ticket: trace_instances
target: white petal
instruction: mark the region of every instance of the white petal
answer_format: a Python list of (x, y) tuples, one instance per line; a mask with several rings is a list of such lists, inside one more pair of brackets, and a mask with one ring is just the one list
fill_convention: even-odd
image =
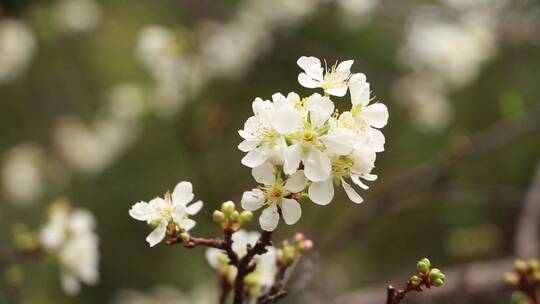
[(361, 187), (361, 188), (365, 190), (369, 189), (369, 186), (368, 186), (360, 180), (359, 176), (357, 175), (351, 175), (351, 179), (354, 183), (355, 184)]
[(160, 226), (156, 227), (147, 237), (146, 240), (149, 244), (151, 248), (152, 247), (156, 245), (163, 240), (166, 234), (166, 229), (168, 224), (166, 220), (162, 220), (159, 225)]
[(173, 203), (180, 203), (185, 205), (191, 201), (192, 201), (194, 197), (192, 185), (190, 182), (183, 181), (179, 183), (178, 183), (175, 188), (172, 194), (172, 199)]
[(350, 69), (352, 66), (354, 62), (353, 60), (347, 60), (338, 64), (336, 71), (342, 72), (340, 73), (350, 74)]
[(326, 145), (328, 152), (333, 153), (339, 155), (346, 155), (350, 153), (354, 148), (361, 140), (358, 134), (350, 129), (344, 128), (336, 128), (332, 130), (327, 134), (321, 137), (321, 141)]
[(260, 140), (248, 139), (243, 140), (238, 146), (239, 150), (240, 150), (243, 152), (248, 152), (256, 148), (260, 144)]
[(254, 149), (247, 153), (241, 161), (242, 164), (248, 167), (253, 168), (258, 166), (264, 163), (267, 158), (266, 151), (264, 148), (260, 147), (261, 148)]
[(285, 174), (291, 175), (292, 174), (297, 171), (298, 168), (303, 154), (301, 143), (297, 143), (287, 147), (287, 148), (285, 152), (285, 161), (283, 171), (284, 169)]
[(347, 92), (347, 85), (343, 85), (336, 87), (332, 87), (328, 88), (325, 92), (329, 94), (329, 95), (341, 97), (345, 96), (345, 95)]
[(133, 218), (142, 221), (146, 221), (150, 219), (153, 210), (149, 204), (145, 202), (141, 202), (134, 204), (130, 210), (129, 211), (129, 215)]
[(368, 143), (371, 148), (376, 152), (384, 152), (385, 138), (383, 134), (380, 130), (373, 128), (369, 127), (369, 133), (370, 139)]
[(293, 193), (297, 193), (303, 191), (306, 186), (308, 181), (305, 175), (303, 170), (300, 170), (289, 176), (284, 186), (285, 189)]
[(279, 93), (274, 93), (272, 96), (272, 100), (274, 104), (274, 108), (276, 106), (281, 106), (289, 103), (287, 99), (283, 94), (278, 92)]
[(320, 60), (318, 58), (311, 56), (309, 57), (303, 56), (298, 59), (297, 63), (299, 67), (303, 69), (309, 77), (320, 82), (324, 81), (323, 80), (323, 68), (322, 68)]
[(187, 209), (186, 205), (179, 203), (175, 203), (173, 204), (172, 217), (175, 222), (179, 222), (184, 218), (185, 218), (187, 212), (186, 208)]
[(362, 174), (369, 173), (373, 169), (376, 158), (376, 154), (374, 150), (369, 147), (364, 146), (357, 149), (353, 152), (352, 157), (354, 163), (352, 169), (355, 173)]
[(362, 178), (368, 181), (373, 181), (377, 180), (378, 176), (374, 174), (362, 174)]
[(303, 87), (310, 88), (316, 88), (321, 87), (321, 82), (314, 80), (306, 74), (304, 73), (300, 73), (298, 76), (298, 81)]
[(290, 225), (294, 224), (300, 219), (302, 212), (300, 204), (295, 200), (293, 199), (283, 198), (282, 201), (282, 212), (283, 218), (286, 223), (286, 224)]
[(328, 120), (333, 113), (335, 108), (333, 103), (328, 96), (322, 96), (317, 93), (309, 97), (307, 104), (307, 108), (310, 113), (310, 120), (313, 128), (317, 128)]
[(191, 215), (195, 215), (196, 214), (201, 210), (203, 206), (203, 202), (202, 201), (198, 201), (189, 205), (186, 210), (187, 214)]
[(332, 178), (327, 178), (329, 179), (319, 182), (313, 182), (310, 186), (308, 190), (308, 194), (311, 200), (315, 203), (321, 205), (325, 205), (329, 204), (332, 200), (334, 195), (334, 189), (333, 185)]
[(244, 192), (241, 200), (241, 204), (242, 208), (249, 211), (253, 211), (258, 209), (262, 207), (264, 204), (266, 200), (265, 196), (262, 190), (256, 188), (251, 191), (246, 191)]
[(381, 103), (375, 103), (362, 109), (361, 113), (362, 117), (366, 119), (371, 126), (375, 128), (383, 128), (387, 124), (389, 115), (387, 107)]
[(366, 76), (361, 73), (352, 75), (349, 81), (349, 88), (351, 96), (351, 101), (353, 105), (360, 104), (365, 106), (369, 103), (370, 97), (370, 85), (366, 80)]
[(349, 199), (355, 203), (359, 204), (363, 202), (363, 198), (356, 192), (350, 184), (348, 184), (343, 178), (341, 179), (342, 185)]
[(276, 204), (273, 204), (263, 210), (259, 219), (260, 224), (262, 229), (266, 231), (273, 231), (277, 227), (279, 220), (279, 215)]
[(272, 125), (280, 134), (284, 135), (288, 135), (292, 133), (297, 132), (302, 125), (302, 117), (300, 112), (296, 108), (293, 104), (288, 103), (275, 108), (272, 112)]
[(287, 145), (286, 141), (283, 137), (280, 137), (276, 138), (273, 144), (270, 148), (267, 149), (267, 162), (271, 163), (271, 164), (279, 166), (283, 166), (285, 159), (285, 155), (287, 147)]
[(275, 182), (275, 169), (273, 165), (269, 163), (265, 163), (261, 165), (252, 169), (252, 175), (257, 182), (261, 184), (268, 185), (273, 185)]
[(222, 250), (214, 248), (208, 248), (205, 253), (205, 256), (208, 262), (212, 268), (217, 269), (220, 265), (219, 260), (222, 255), (224, 256), (224, 254)]
[(62, 271), (60, 278), (62, 288), (67, 295), (72, 296), (73, 296), (77, 295), (80, 291), (80, 283), (74, 275), (65, 271)]
[(185, 218), (179, 221), (180, 226), (187, 231), (191, 230), (196, 224), (197, 223), (193, 220), (188, 218)]
[(308, 179), (315, 182), (318, 181), (322, 181), (326, 179), (330, 176), (331, 170), (331, 162), (327, 155), (323, 152), (314, 147), (312, 147), (307, 158), (304, 162), (305, 170), (305, 174)]

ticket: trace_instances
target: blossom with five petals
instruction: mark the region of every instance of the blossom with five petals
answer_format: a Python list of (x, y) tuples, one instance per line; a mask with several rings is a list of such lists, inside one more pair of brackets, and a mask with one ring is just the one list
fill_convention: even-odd
[(146, 222), (155, 229), (150, 233), (146, 239), (150, 246), (153, 247), (164, 239), (167, 231), (167, 227), (171, 224), (175, 224), (175, 229), (188, 231), (195, 226), (196, 222), (188, 217), (198, 213), (204, 204), (200, 201), (190, 204), (194, 197), (192, 186), (190, 182), (183, 181), (177, 184), (172, 194), (167, 193), (164, 198), (157, 197), (153, 199), (148, 203), (143, 201), (133, 205), (129, 212), (130, 216), (135, 219)]

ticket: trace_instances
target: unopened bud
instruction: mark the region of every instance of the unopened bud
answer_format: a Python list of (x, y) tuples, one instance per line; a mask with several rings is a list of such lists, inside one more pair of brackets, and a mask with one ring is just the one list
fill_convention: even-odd
[(428, 271), (431, 267), (431, 264), (429, 260), (430, 259), (424, 258), (419, 261), (418, 260), (417, 266), (417, 270), (420, 272), (424, 272)]
[(301, 242), (305, 240), (305, 235), (303, 233), (299, 232), (297, 232), (294, 237), (294, 238), (297, 242)]
[(504, 274), (503, 279), (505, 282), (506, 283), (510, 285), (517, 285), (519, 281), (519, 277), (514, 273), (513, 272), (509, 272)]
[(230, 214), (230, 220), (233, 222), (237, 222), (239, 220), (240, 216), (239, 212), (235, 210)]
[(301, 245), (301, 250), (306, 252), (312, 250), (314, 246), (314, 244), (312, 240), (308, 239), (304, 241), (303, 241)]
[(415, 275), (410, 278), (410, 281), (413, 286), (416, 286), (420, 285), (421, 281), (421, 279), (417, 276)]
[(444, 284), (444, 280), (443, 280), (440, 278), (437, 279), (432, 282), (432, 283), (434, 286), (439, 287), (443, 285)]
[(527, 265), (525, 261), (521, 260), (516, 260), (514, 263), (514, 267), (517, 271), (522, 272), (526, 270), (527, 269)]
[(530, 259), (528, 263), (530, 268), (535, 271), (536, 271), (540, 270), (540, 265), (539, 261), (535, 259)]
[(184, 232), (180, 234), (180, 238), (182, 242), (182, 243), (187, 244), (190, 240), (190, 234), (186, 232)]
[(215, 210), (212, 215), (213, 220), (218, 223), (220, 223), (224, 220), (225, 216), (224, 213), (218, 210)]
[(235, 209), (235, 204), (231, 201), (226, 201), (228, 202), (224, 202), (221, 207), (221, 211), (227, 215), (230, 215)]
[(439, 269), (435, 268), (434, 268), (430, 270), (429, 275), (430, 280), (433, 282), (436, 280), (440, 278), (441, 272)]
[(241, 223), (245, 223), (250, 222), (253, 218), (253, 213), (250, 211), (242, 211), (240, 214), (240, 221)]
[(289, 246), (284, 248), (284, 257), (288, 264), (289, 263), (293, 263), (296, 258), (296, 253), (294, 247), (291, 247)]

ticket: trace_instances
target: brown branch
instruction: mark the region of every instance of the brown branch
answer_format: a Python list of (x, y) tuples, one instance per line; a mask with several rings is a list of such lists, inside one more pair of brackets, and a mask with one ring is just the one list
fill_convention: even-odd
[[(430, 292), (430, 297), (444, 297), (458, 293), (464, 294), (469, 293), (481, 294), (500, 289), (504, 285), (501, 277), (504, 270), (509, 270), (513, 269), (514, 261), (516, 257), (512, 256), (507, 258), (486, 262), (475, 262), (459, 266), (444, 271), (448, 279), (443, 288), (439, 288)], [(540, 229), (540, 213), (539, 209), (540, 201), (540, 162), (536, 165), (535, 175), (525, 199), (524, 207), (521, 212), (520, 219), (518, 223), (516, 249), (516, 254), (525, 258), (530, 258), (540, 255), (540, 248), (538, 245), (538, 229)], [(340, 298), (336, 303), (341, 304), (354, 304), (358, 303), (367, 304), (376, 304), (383, 303), (385, 297), (379, 287), (366, 287), (352, 292)]]
[(267, 246), (272, 246), (271, 242), (272, 232), (267, 231), (263, 231), (262, 235), (257, 242), (253, 247), (249, 245), (248, 246), (246, 255), (241, 258), (236, 265), (237, 267), (237, 275), (235, 280), (234, 289), (234, 304), (243, 304), (244, 298), (244, 282), (245, 276), (254, 271), (256, 265), (252, 263), (253, 258), (257, 255), (263, 254), (267, 252)]
[(516, 242), (515, 245), (515, 253), (518, 258), (525, 258), (523, 259), (534, 257), (540, 252), (540, 243), (539, 245), (540, 237), (539, 233), (540, 221), (540, 161), (536, 167), (532, 183), (526, 196), (522, 212), (518, 221)]
[(267, 292), (261, 295), (257, 300), (257, 304), (269, 304), (274, 303), (278, 300), (286, 296), (287, 292), (283, 290), (284, 284), (285, 275), (287, 270), (292, 264), (284, 261), (278, 261), (278, 268), (275, 276), (273, 285), (269, 288)]

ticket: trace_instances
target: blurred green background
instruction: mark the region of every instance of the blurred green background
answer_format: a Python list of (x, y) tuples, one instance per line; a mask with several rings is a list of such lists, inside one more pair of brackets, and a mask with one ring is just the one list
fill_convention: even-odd
[[(58, 282), (58, 270), (50, 263), (29, 263), (24, 266), (23, 303), (112, 303), (120, 290), (134, 289), (146, 292), (157, 286), (172, 286), (188, 294), (200, 286), (217, 286), (212, 269), (207, 265), (203, 249), (187, 250), (162, 246), (150, 249), (144, 240), (149, 228), (127, 216), (132, 203), (162, 194), (182, 180), (192, 181), (196, 198), (205, 201), (205, 208), (197, 217), (196, 235), (210, 236), (219, 232), (211, 220), (211, 212), (227, 199), (239, 202), (242, 192), (255, 185), (249, 169), (239, 163), (244, 154), (236, 148), (241, 139), (237, 133), (251, 113), (251, 102), (258, 96), (266, 99), (276, 92), (312, 93), (298, 84), (296, 59), (305, 54), (331, 61), (354, 59), (353, 71), (366, 73), (374, 96), (389, 107), (390, 119), (384, 130), (387, 151), (379, 154), (374, 172), (380, 178), (361, 193), (366, 202), (358, 207), (339, 192), (331, 206), (305, 205), (303, 217), (297, 226), (280, 225), (274, 240), (285, 238), (300, 230), (315, 241), (316, 250), (298, 268), (288, 303), (328, 303), (358, 288), (379, 284), (383, 295), (386, 281), (413, 271), (417, 259), (426, 256), (443, 269), (464, 263), (508, 257), (514, 254), (515, 227), (540, 154), (540, 51), (539, 2), (522, 0), (432, 1), (317, 1), (101, 0), (60, 0), (54, 1), (0, 0), (0, 150), (2, 174), (0, 214), (1, 246), (10, 247), (12, 224), (21, 222), (36, 230), (43, 224), (48, 204), (58, 197), (68, 197), (74, 205), (88, 208), (96, 215), (100, 240), (100, 283), (93, 287), (85, 286), (76, 299), (64, 295)], [(6, 22), (18, 22), (24, 29), (12, 39), (13, 47), (6, 46)], [(488, 301), (469, 298), (459, 303), (509, 303), (509, 291)], [(349, 101), (344, 97), (337, 107), (347, 108)], [(457, 303), (439, 299), (433, 303)]]

